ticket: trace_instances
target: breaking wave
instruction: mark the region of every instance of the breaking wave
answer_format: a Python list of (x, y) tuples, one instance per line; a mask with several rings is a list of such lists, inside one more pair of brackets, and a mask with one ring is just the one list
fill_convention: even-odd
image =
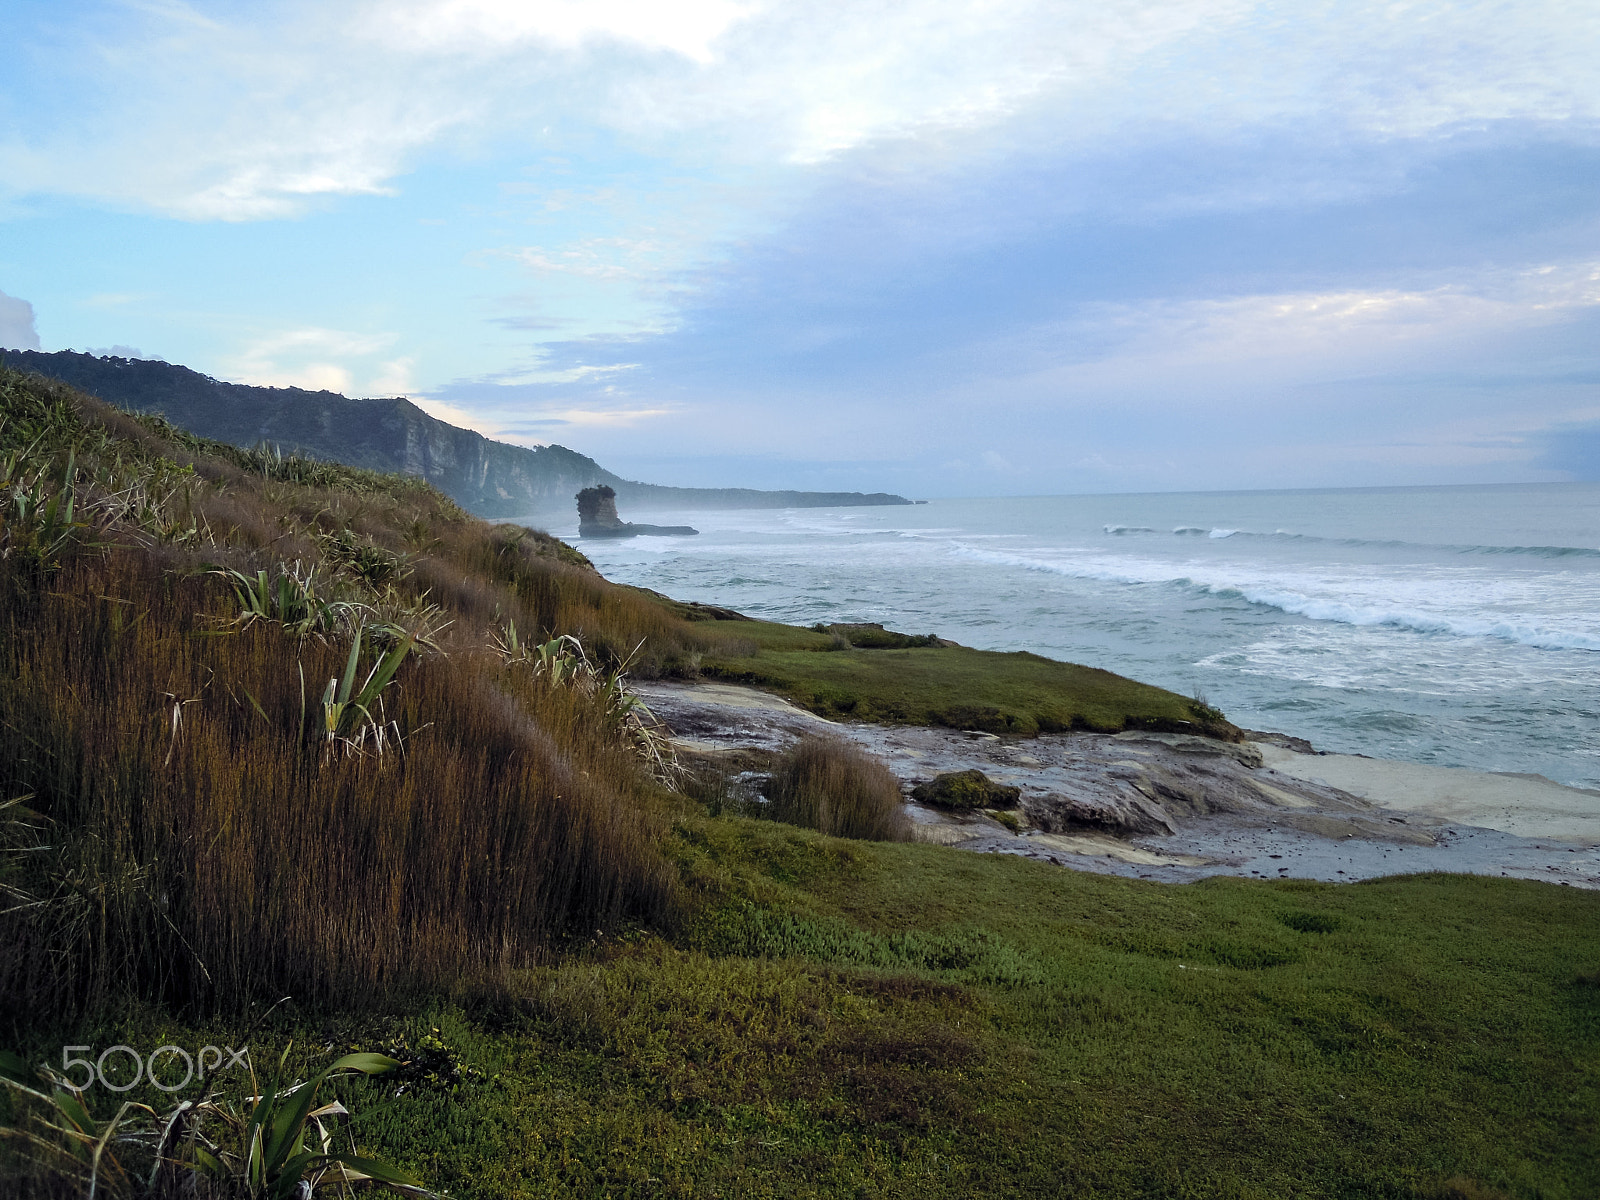
[[(1148, 561), (1109, 563), (1104, 560), (1062, 561), (983, 550), (957, 544), (953, 552), (959, 557), (1073, 578), (1130, 585), (1167, 585), (1222, 599), (1237, 599), (1297, 616), (1355, 626), (1388, 626), (1422, 633), (1467, 638), (1493, 638), (1547, 650), (1600, 651), (1600, 632), (1556, 628), (1540, 622), (1488, 611), (1430, 611), (1427, 606), (1377, 599), (1367, 602), (1316, 595), (1275, 579), (1250, 582), (1208, 580), (1180, 573), (1171, 565)], [(1459, 589), (1439, 589), (1436, 599), (1441, 606), (1459, 605)]]
[[(1397, 548), (1409, 547), (1466, 555), (1521, 556), (1546, 559), (1583, 558), (1600, 559), (1600, 548), (1551, 545), (1507, 545), (1410, 542), (1400, 539), (1339, 538), (1299, 533), (1281, 529), (1268, 532), (1194, 525), (1179, 525), (1170, 531), (1176, 537), (1238, 538), (1351, 547)], [(1160, 530), (1147, 526), (1107, 524), (1102, 528), (1105, 535), (1116, 536), (1158, 534)]]

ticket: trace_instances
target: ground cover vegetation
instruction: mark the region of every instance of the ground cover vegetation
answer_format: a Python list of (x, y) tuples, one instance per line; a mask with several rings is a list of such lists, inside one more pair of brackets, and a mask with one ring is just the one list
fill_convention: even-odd
[(1206, 734), (1235, 740), (1242, 735), (1217, 710), (1196, 700), (1099, 669), (1053, 660), (1027, 652), (999, 653), (966, 648), (928, 635), (915, 637), (856, 625), (808, 629), (765, 622), (716, 624), (707, 630), (712, 645), (700, 664), (704, 674), (771, 690), (824, 717), (890, 723), (927, 724), (1020, 736), (1080, 729), (1112, 733), (1135, 728)]
[[(1600, 905), (1592, 893), (1502, 880), (1423, 876), (1350, 886), (1217, 880), (1181, 889), (915, 844), (835, 838), (694, 798), (722, 791), (678, 765), (626, 688), (626, 674), (754, 673), (810, 690), (835, 661), (837, 694), (904, 721), (967, 703), (1035, 722), (1047, 710), (1074, 724), (1212, 720), (1176, 696), (1059, 664), (935, 645), (836, 648), (836, 634), (772, 626), (606, 584), (572, 549), (532, 531), (483, 525), (419, 482), (202, 441), (27, 376), (0, 374), (0, 1043), (27, 1064), (60, 1063), (63, 1045), (242, 1045), (281, 1080), (320, 1081), (251, 1126), (252, 1083), (201, 1099), (189, 1142), (240, 1174), (161, 1176), (160, 1129), (137, 1170), (102, 1175), (100, 1195), (291, 1194), (307, 1179), (344, 1187), (334, 1153), (463, 1196), (813, 1196), (1580, 1197), (1600, 1193)], [(81, 1171), (52, 1169), (0, 1140), (0, 1195), (83, 1195)], [(863, 798), (845, 811), (882, 811), (873, 769), (812, 748), (783, 768), (798, 794), (840, 771)], [(174, 1101), (146, 1079), (122, 1094), (85, 1090), (81, 1118), (106, 1137), (120, 1104), (175, 1116)], [(7, 1085), (0, 1123), (17, 1131), (76, 1121), (65, 1102)]]

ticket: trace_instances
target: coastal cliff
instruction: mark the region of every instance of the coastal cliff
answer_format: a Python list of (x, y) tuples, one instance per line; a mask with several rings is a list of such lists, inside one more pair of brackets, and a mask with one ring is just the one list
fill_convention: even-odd
[(0, 364), (59, 380), (117, 406), (144, 413), (160, 413), (177, 426), (201, 436), (248, 448), (264, 442), (326, 460), (425, 479), (471, 512), (484, 517), (549, 518), (566, 514), (567, 498), (580, 489), (608, 485), (624, 503), (640, 509), (713, 509), (901, 505), (911, 501), (885, 493), (769, 491), (740, 488), (679, 488), (625, 480), (579, 452), (556, 444), (531, 448), (499, 442), (432, 417), (406, 398), (354, 399), (332, 392), (229, 384), (163, 361), (94, 356), (82, 353), (0, 350)]

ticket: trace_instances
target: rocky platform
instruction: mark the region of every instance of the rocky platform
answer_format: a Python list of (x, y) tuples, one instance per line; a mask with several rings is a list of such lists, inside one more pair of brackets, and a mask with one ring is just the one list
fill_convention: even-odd
[(824, 733), (853, 740), (888, 764), (907, 791), (941, 773), (975, 769), (1022, 792), (1012, 828), (996, 813), (954, 814), (907, 800), (918, 838), (978, 852), (1015, 854), (1077, 868), (1177, 883), (1214, 875), (1349, 881), (1391, 874), (1436, 871), (1505, 875), (1600, 889), (1600, 793), (1569, 788), (1535, 777), (1500, 775), (1313, 752), (1305, 742), (1267, 733), (1240, 745), (1177, 733), (1052, 734), (1019, 741), (975, 731), (831, 723), (766, 693), (732, 685), (646, 683), (636, 689), (687, 753), (709, 756), (778, 750), (805, 733)]

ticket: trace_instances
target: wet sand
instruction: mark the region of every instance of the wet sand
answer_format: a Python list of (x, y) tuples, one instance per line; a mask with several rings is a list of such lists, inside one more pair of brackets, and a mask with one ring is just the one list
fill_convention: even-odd
[(768, 693), (734, 685), (643, 683), (636, 688), (686, 753), (715, 757), (737, 751), (777, 751), (808, 731), (848, 738), (886, 762), (906, 789), (941, 772), (973, 768), (1023, 791), (1017, 832), (989, 814), (959, 816), (907, 801), (918, 839), (977, 852), (1014, 854), (1079, 869), (1178, 883), (1212, 875), (1352, 881), (1391, 874), (1439, 871), (1511, 876), (1600, 889), (1600, 793), (1564, 787), (1541, 777), (1488, 773), (1350, 756), (1298, 752), (1278, 737), (1239, 746), (1184, 735), (1072, 733), (1016, 741), (955, 730), (829, 722)]
[(1346, 755), (1303, 755), (1271, 745), (1261, 746), (1266, 765), (1284, 774), (1336, 787), (1388, 809), (1428, 815), (1459, 824), (1487, 828), (1534, 839), (1556, 839), (1591, 845), (1600, 844), (1600, 791), (1567, 787), (1538, 775), (1484, 772)]

